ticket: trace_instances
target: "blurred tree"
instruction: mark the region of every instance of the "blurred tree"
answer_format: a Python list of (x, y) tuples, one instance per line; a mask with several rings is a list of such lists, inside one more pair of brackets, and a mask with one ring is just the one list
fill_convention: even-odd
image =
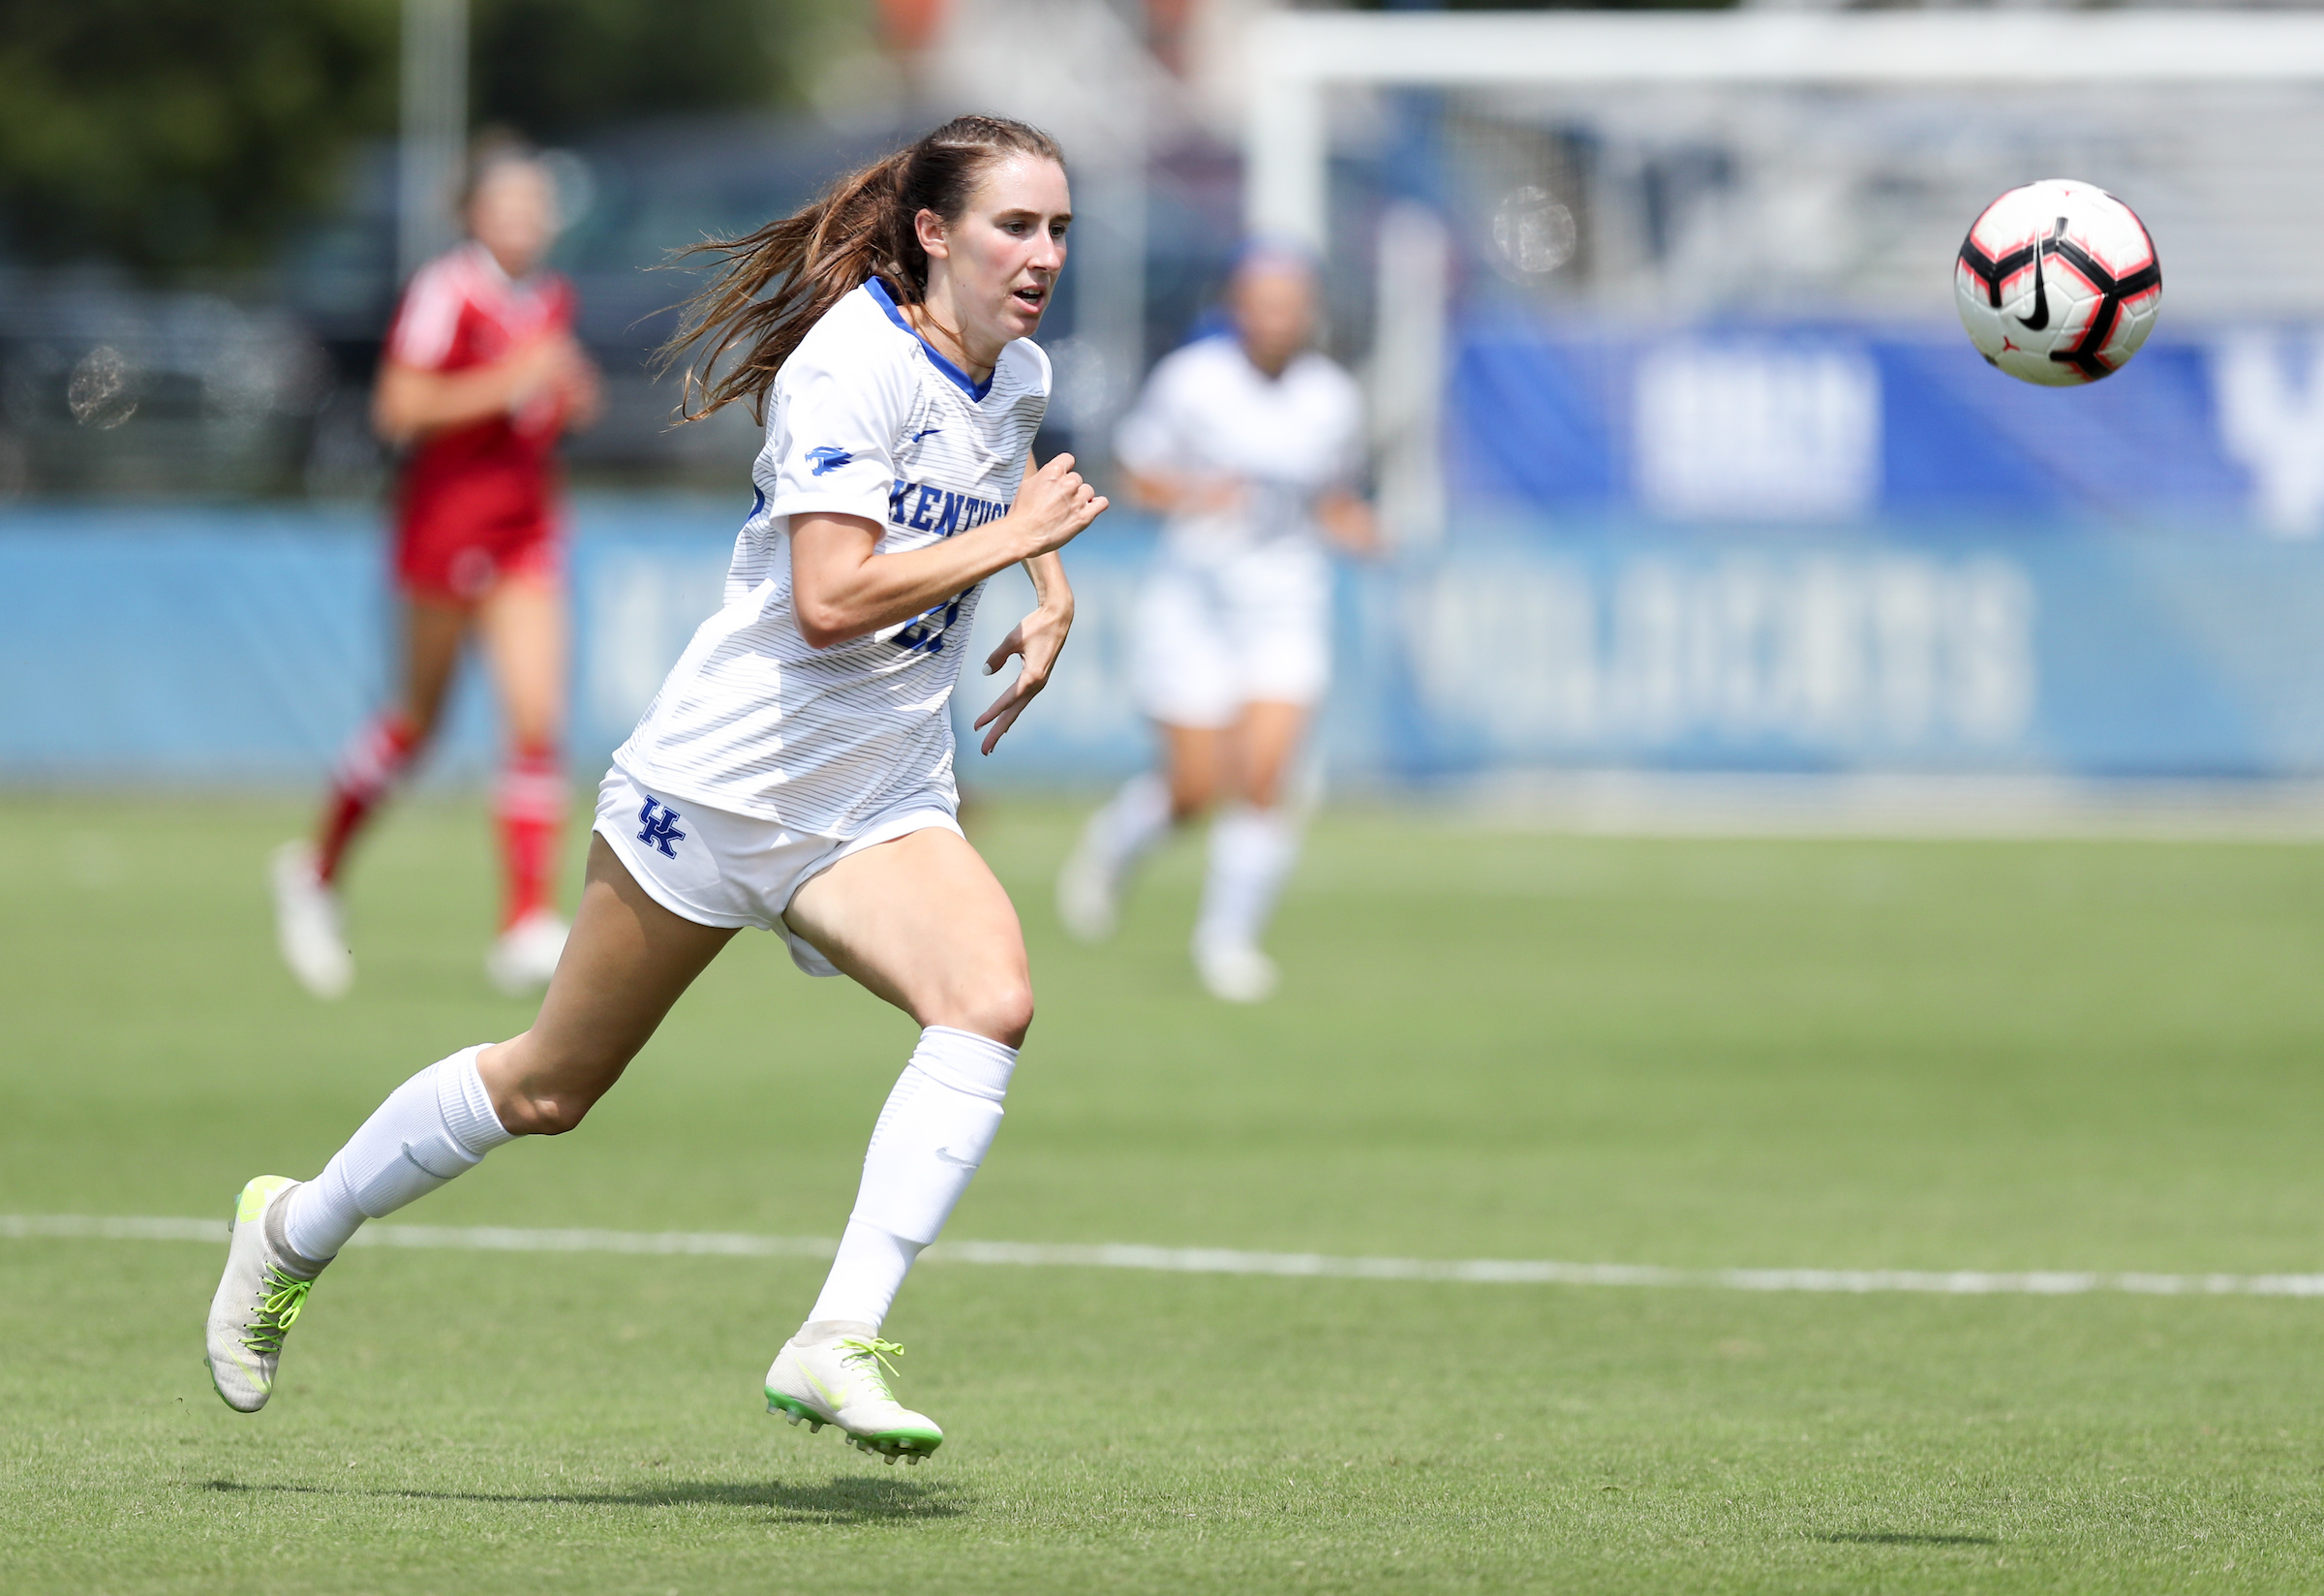
[[(1454, 11), (1486, 10), (1500, 11), (1586, 10), (1732, 9), (1746, 0), (1348, 0), (1355, 9), (1376, 10)], [(1898, 0), (1904, 4), (1913, 4), (1916, 0)]]
[(633, 117), (772, 107), (794, 99), (793, 61), (817, 54), (828, 16), (855, 6), (855, 0), (474, 0), (473, 106), (476, 121), (505, 123), (538, 139), (557, 141), (591, 127)]
[(149, 269), (251, 263), (262, 259), (283, 222), (327, 197), (350, 139), (389, 131), (394, 122), (398, 0), (0, 0), (0, 214), (10, 254), (40, 262), (103, 254)]
[[(34, 263), (105, 256), (155, 272), (260, 263), (289, 221), (329, 200), (352, 143), (395, 132), (401, 0), (0, 0), (0, 250)], [(471, 107), (475, 122), (502, 122), (548, 141), (627, 117), (780, 106), (797, 97), (790, 62), (815, 59), (834, 20), (865, 9), (858, 0), (472, 0)]]

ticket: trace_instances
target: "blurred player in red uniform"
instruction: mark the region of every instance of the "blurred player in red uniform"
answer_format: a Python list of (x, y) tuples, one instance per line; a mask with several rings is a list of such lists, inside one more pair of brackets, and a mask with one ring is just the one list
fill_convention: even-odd
[(558, 228), (553, 178), (532, 150), (511, 140), (492, 140), (474, 152), (461, 206), (468, 239), (413, 275), (387, 338), (373, 404), (376, 430), (404, 452), (395, 509), (395, 570), (402, 600), (404, 673), (399, 699), (356, 734), (340, 757), (314, 842), (287, 844), (273, 859), (280, 950), (295, 976), (319, 998), (340, 997), (353, 981), (336, 884), (351, 842), (436, 730), (464, 643), (475, 632), (496, 687), (509, 746), (494, 798), (506, 876), (505, 914), (485, 965), (493, 983), (512, 995), (546, 984), (566, 937), (552, 896), (559, 834), (569, 796), (559, 753), (565, 717), (567, 630), (561, 568), (562, 512), (554, 449), (563, 432), (593, 422), (599, 407), (597, 377), (571, 333), (575, 297), (565, 279), (537, 267)]

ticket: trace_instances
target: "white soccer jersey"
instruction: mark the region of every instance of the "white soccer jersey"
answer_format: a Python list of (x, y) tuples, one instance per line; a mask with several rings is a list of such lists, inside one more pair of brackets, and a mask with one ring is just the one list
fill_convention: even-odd
[(1136, 406), (1117, 430), (1116, 455), (1136, 472), (1238, 478), (1247, 486), (1241, 504), (1223, 511), (1175, 514), (1165, 526), (1165, 550), (1174, 557), (1205, 562), (1230, 558), (1274, 538), (1317, 537), (1311, 506), (1320, 490), (1353, 484), (1362, 458), (1362, 403), (1357, 384), (1347, 373), (1320, 353), (1302, 353), (1272, 380), (1251, 363), (1233, 335), (1202, 339), (1173, 353), (1156, 365)]
[(1005, 514), (1016, 497), (1051, 385), (1048, 358), (1027, 340), (1005, 345), (989, 383), (977, 385), (914, 333), (877, 278), (826, 313), (783, 365), (772, 389), (766, 443), (752, 469), (758, 502), (737, 539), (721, 609), (701, 626), (615, 761), (644, 787), (807, 833), (847, 839), (869, 818), (917, 791), (957, 803), (949, 705), (981, 584), (909, 621), (824, 650), (809, 646), (795, 622), (787, 532), (791, 515), (819, 512), (862, 515), (883, 524), (879, 554), (922, 547)]

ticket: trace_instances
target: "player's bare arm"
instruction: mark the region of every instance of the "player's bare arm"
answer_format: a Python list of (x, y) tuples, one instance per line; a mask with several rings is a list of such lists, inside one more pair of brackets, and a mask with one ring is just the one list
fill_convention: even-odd
[(1007, 567), (1051, 554), (1087, 527), (1110, 504), (1074, 471), (1072, 455), (1060, 455), (1027, 476), (1008, 515), (925, 548), (890, 554), (875, 553), (881, 528), (868, 517), (829, 513), (795, 516), (791, 529), (793, 593), (801, 632), (813, 647), (826, 648), (908, 621)]
[(1120, 472), (1132, 503), (1141, 508), (1162, 515), (1210, 513), (1231, 510), (1241, 503), (1246, 493), (1243, 483), (1232, 476), (1185, 475), (1126, 469)]
[[(1043, 690), (1066, 640), (1074, 616), (1074, 598), (1059, 556), (1054, 550), (1022, 563), (1035, 592), (1036, 607), (1016, 626), (985, 660), (984, 674), (995, 674), (1012, 656), (1022, 660), (1019, 674), (974, 722), (974, 729), (986, 732), (980, 752), (990, 756), (1026, 704)], [(1028, 455), (1025, 474), (1028, 486), (1037, 473)]]
[(987, 732), (979, 749), (989, 756), (1027, 703), (1044, 689), (1073, 624), (1074, 602), (1059, 557), (1052, 553), (1024, 564), (1036, 591), (1037, 607), (1018, 624), (987, 659), (984, 674), (995, 674), (1012, 655), (1023, 661), (1018, 675), (974, 722), (974, 729)]
[(431, 432), (485, 419), (521, 408), (541, 392), (555, 388), (566, 406), (568, 425), (587, 426), (601, 407), (596, 369), (569, 334), (561, 331), (533, 340), (496, 362), (458, 372), (428, 371), (390, 360), (383, 362), (374, 395), (374, 428), (386, 443), (402, 445)]

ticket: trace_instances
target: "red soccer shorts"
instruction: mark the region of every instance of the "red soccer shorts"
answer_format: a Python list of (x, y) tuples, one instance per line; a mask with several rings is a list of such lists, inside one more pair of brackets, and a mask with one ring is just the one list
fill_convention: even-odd
[(474, 603), (505, 578), (525, 577), (553, 582), (562, 578), (563, 543), (549, 518), (465, 525), (448, 517), (432, 517), (399, 528), (395, 566), (399, 583), (410, 596), (459, 604)]

